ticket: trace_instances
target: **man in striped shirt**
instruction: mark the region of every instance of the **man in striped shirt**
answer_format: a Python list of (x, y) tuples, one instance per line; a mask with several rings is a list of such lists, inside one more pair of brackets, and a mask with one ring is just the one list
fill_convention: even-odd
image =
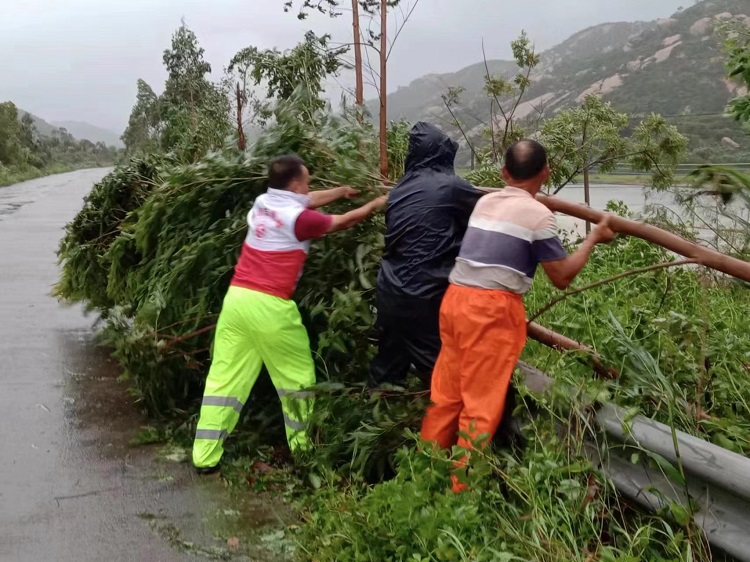
[[(501, 420), (512, 373), (526, 341), (526, 316), (522, 297), (530, 288), (539, 263), (555, 286), (566, 289), (586, 263), (595, 245), (612, 241), (615, 235), (609, 227), (609, 216), (599, 223), (577, 251), (568, 256), (558, 236), (555, 218), (552, 212), (534, 198), (549, 178), (547, 155), (543, 146), (536, 141), (524, 140), (513, 145), (507, 151), (503, 174), (507, 187), (482, 197), (475, 207), (454, 268), (449, 278), (450, 284), (441, 306), (440, 327), (442, 346), (432, 377), (430, 407), (422, 424), (422, 439), (435, 442), (445, 449), (457, 444), (468, 449), (479, 436), (486, 436), (483, 445), (493, 436)], [(457, 437), (459, 432), (467, 435), (469, 440)]]

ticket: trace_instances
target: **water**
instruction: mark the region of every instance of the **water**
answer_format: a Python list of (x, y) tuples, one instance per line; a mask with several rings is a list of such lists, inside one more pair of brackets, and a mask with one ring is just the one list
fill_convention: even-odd
[[(656, 210), (666, 211), (670, 220), (686, 224), (698, 231), (699, 235), (705, 242), (714, 244), (716, 240), (712, 227), (718, 223), (725, 227), (732, 227), (733, 221), (722, 214), (719, 209), (715, 198), (706, 196), (699, 200), (701, 209), (699, 213), (692, 213), (676, 202), (674, 194), (666, 192), (656, 192), (640, 186), (606, 185), (598, 185), (591, 188), (591, 207), (598, 210), (605, 210), (609, 201), (622, 201), (637, 220)], [(585, 232), (585, 222), (565, 215), (558, 215), (557, 220), (561, 230), (581, 235)], [(584, 204), (584, 190), (582, 186), (566, 186), (557, 196), (564, 200)], [(728, 206), (727, 210), (738, 215), (750, 222), (750, 211), (739, 202)]]

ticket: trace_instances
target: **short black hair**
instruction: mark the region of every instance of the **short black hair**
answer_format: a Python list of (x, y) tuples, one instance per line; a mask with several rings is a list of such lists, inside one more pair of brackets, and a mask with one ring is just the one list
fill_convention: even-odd
[(270, 188), (284, 190), (288, 189), (291, 182), (301, 177), (306, 163), (296, 155), (287, 155), (278, 157), (271, 161), (268, 171), (268, 182)]
[(548, 161), (546, 150), (542, 144), (534, 140), (521, 140), (510, 146), (506, 152), (505, 161), (505, 165), (507, 172), (513, 179), (521, 181), (532, 179), (542, 172)]

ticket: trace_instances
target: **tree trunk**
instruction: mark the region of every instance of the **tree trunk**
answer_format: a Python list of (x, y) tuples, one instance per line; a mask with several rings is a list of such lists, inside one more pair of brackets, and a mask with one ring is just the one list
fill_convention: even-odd
[[(583, 171), (584, 183), (584, 199), (586, 206), (591, 207), (590, 194), (589, 163), (590, 161), (588, 149), (586, 147), (588, 128), (590, 116), (590, 112), (587, 111), (587, 115), (582, 134), (581, 150), (584, 151), (584, 167)], [(585, 226), (586, 235), (590, 234), (591, 230), (591, 223), (587, 220)]]
[(528, 337), (541, 343), (546, 346), (559, 351), (569, 351), (580, 352), (589, 358), (594, 368), (598, 375), (607, 378), (618, 378), (619, 374), (617, 370), (609, 368), (604, 365), (600, 356), (593, 349), (563, 335), (555, 332), (534, 322), (530, 322), (527, 327), (527, 333)]
[(244, 152), (246, 149), (246, 141), (243, 126), (243, 97), (239, 82), (236, 83), (236, 103), (237, 113), (236, 117), (237, 121), (238, 143), (238, 149)]
[[(584, 198), (586, 206), (591, 206), (590, 189), (589, 165), (586, 161), (584, 164), (583, 176), (584, 186)], [(590, 234), (591, 230), (591, 223), (588, 221), (586, 221), (585, 226), (586, 231), (586, 235)]]
[(380, 57), (380, 171), (384, 182), (387, 182), (389, 177), (387, 143), (387, 52), (387, 0), (381, 0), (381, 34)]
[[(628, 219), (614, 215), (610, 224), (613, 231), (637, 237), (663, 247), (682, 256), (693, 259), (699, 264), (729, 275), (750, 283), (750, 263), (742, 260), (725, 255), (720, 252), (696, 244), (655, 226)], [(551, 196), (537, 195), (537, 199), (554, 212), (562, 213), (582, 220), (598, 223), (604, 216), (603, 212), (588, 207)]]
[(359, 0), (352, 0), (354, 53), (355, 57), (355, 78), (356, 82), (355, 97), (355, 102), (358, 107), (358, 117), (361, 122), (363, 118), (362, 109), (364, 102), (363, 66), (362, 56), (359, 12)]

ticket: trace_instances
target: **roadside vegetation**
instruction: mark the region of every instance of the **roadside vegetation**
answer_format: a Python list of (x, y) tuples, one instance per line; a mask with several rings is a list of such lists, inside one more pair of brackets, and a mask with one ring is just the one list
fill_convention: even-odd
[(118, 149), (106, 146), (102, 143), (93, 143), (87, 140), (76, 140), (63, 129), (58, 129), (49, 136), (41, 136), (35, 126), (33, 119), (29, 114), (19, 115), (19, 111), (12, 102), (0, 103), (0, 187), (35, 178), (80, 169), (114, 165), (120, 153)]
[[(416, 434), (428, 397), (416, 387), (368, 392), (362, 386), (374, 348), (374, 284), (383, 241), (384, 219), (377, 216), (358, 228), (314, 243), (296, 298), (309, 332), (319, 372), (313, 427), (314, 452), (289, 465), (277, 395), (265, 375), (257, 384), (237, 432), (229, 440), (222, 476), (242, 493), (268, 489), (284, 497), (299, 512), (299, 524), (278, 530), (284, 558), (304, 560), (377, 561), (706, 561), (714, 559), (688, 508), (674, 504), (660, 513), (646, 514), (621, 498), (587, 452), (584, 443), (607, 446), (590, 422), (598, 404), (613, 402), (744, 455), (750, 455), (750, 294), (747, 286), (697, 267), (666, 268), (613, 282), (567, 298), (542, 313), (538, 322), (592, 347), (620, 377), (602, 380), (580, 354), (561, 354), (530, 341), (522, 359), (552, 376), (556, 384), (545, 394), (531, 393), (518, 375), (515, 417), (523, 422), (519, 433), (506, 432), (492, 450), (472, 455), (466, 494), (450, 493), (451, 458), (420, 448)], [(272, 156), (295, 152), (308, 162), (316, 187), (346, 184), (373, 190), (383, 181), (378, 133), (356, 106), (335, 114), (321, 98), (323, 80), (340, 69), (342, 51), (332, 56), (326, 39), (308, 35), (298, 47), (285, 53), (242, 50), (245, 70), (212, 84), (196, 36), (183, 24), (163, 58), (169, 74), (162, 97), (142, 83), (125, 138), (130, 159), (94, 187), (79, 215), (68, 225), (59, 252), (63, 272), (54, 293), (64, 300), (82, 302), (101, 315), (102, 338), (132, 384), (132, 396), (155, 420), (139, 442), (166, 441), (189, 448), (210, 355), (213, 327), (245, 234), (245, 215), (255, 197), (265, 191), (265, 167)], [(686, 147), (685, 139), (659, 115), (649, 116), (623, 137), (629, 119), (593, 96), (580, 107), (561, 113), (540, 130), (554, 166), (553, 190), (562, 189), (586, 169), (627, 163), (640, 171), (651, 189), (670, 190)], [(739, 258), (750, 259), (750, 228), (737, 220), (750, 210), (741, 186), (722, 192), (719, 207), (711, 193), (683, 200), (686, 215), (707, 203), (725, 218), (708, 237), (672, 216), (655, 214), (651, 220), (684, 236), (721, 244)], [(672, 261), (672, 254), (634, 238), (623, 238), (597, 252), (577, 282), (579, 287), (630, 270)], [(533, 131), (510, 119), (508, 127), (488, 130), (485, 145), (475, 147), (482, 164), (466, 176), (478, 185), (498, 185), (503, 147)], [(514, 81), (488, 77), (488, 103), (512, 108), (524, 93), (529, 70), (539, 60), (528, 37), (513, 43), (520, 73)], [(400, 121), (387, 127), (387, 166), (392, 180), (402, 175), (409, 125)], [(248, 85), (256, 79), (269, 86), (255, 134), (245, 138)], [(558, 293), (540, 276), (526, 300), (529, 316), (543, 309)], [(748, 42), (731, 44), (733, 60), (747, 60)], [(748, 123), (750, 115), (740, 101), (734, 105), (738, 118)], [(627, 215), (626, 207), (612, 202), (611, 211)], [(747, 68), (735, 75), (750, 84)]]

